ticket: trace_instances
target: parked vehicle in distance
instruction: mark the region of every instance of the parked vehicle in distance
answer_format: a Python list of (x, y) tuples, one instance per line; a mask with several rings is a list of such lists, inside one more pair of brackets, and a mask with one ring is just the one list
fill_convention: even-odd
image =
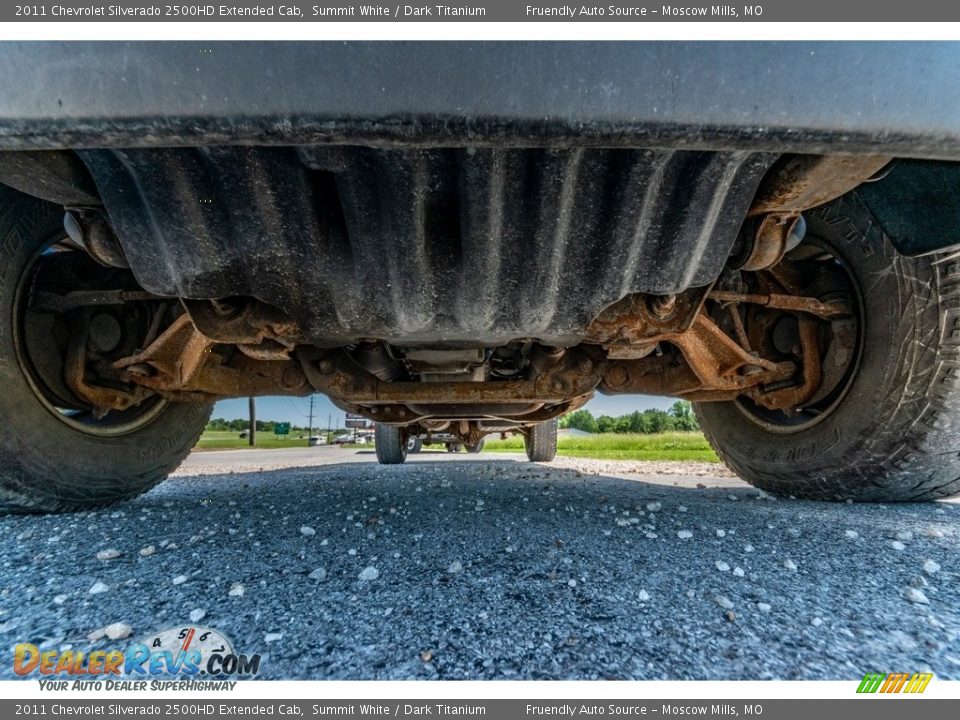
[(446, 432), (438, 433), (426, 433), (419, 435), (408, 435), (406, 449), (408, 454), (416, 454), (421, 452), (422, 448), (437, 445), (444, 447), (448, 453), (456, 453), (463, 449), (472, 454), (480, 453), (485, 445), (482, 437), (478, 442), (471, 445), (464, 445), (462, 440), (457, 434)]
[(960, 45), (949, 43), (221, 43), (213, 54), (192, 43), (25, 43), (0, 44), (0, 298), (0, 416), (0, 508), (22, 512), (82, 510), (137, 496), (162, 480), (195, 445), (215, 401), (236, 396), (325, 394), (341, 409), (375, 422), (378, 460), (400, 464), (418, 439), (475, 447), (490, 433), (520, 433), (531, 461), (550, 461), (556, 450), (556, 418), (581, 407), (596, 393), (665, 395), (693, 400), (701, 426), (720, 457), (745, 480), (771, 493), (829, 500), (908, 501), (946, 497), (960, 491), (960, 197)]

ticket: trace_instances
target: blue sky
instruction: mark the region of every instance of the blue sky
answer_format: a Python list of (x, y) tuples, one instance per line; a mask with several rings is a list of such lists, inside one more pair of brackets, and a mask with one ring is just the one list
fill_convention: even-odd
[[(676, 399), (638, 395), (604, 396), (598, 394), (586, 407), (595, 415), (606, 414), (616, 416), (650, 408), (668, 409)], [(263, 420), (287, 421), (300, 426), (307, 426), (310, 399), (306, 398), (274, 397), (257, 397), (257, 418)], [(314, 427), (325, 428), (330, 417), (333, 427), (342, 427), (344, 414), (323, 395), (318, 394), (314, 396)], [(248, 402), (246, 398), (218, 401), (213, 414), (213, 418), (246, 418), (248, 414)]]

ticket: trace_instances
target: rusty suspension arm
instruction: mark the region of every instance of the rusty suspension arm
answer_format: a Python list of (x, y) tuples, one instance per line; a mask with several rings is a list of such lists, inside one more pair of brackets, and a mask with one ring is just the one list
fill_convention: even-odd
[[(76, 337), (68, 366), (68, 382), (75, 391), (97, 407), (119, 409), (140, 401), (150, 391), (176, 401), (205, 401), (238, 396), (271, 394), (304, 395), (318, 389), (342, 406), (394, 422), (412, 421), (417, 403), (448, 406), (454, 414), (457, 405), (500, 406), (508, 416), (508, 404), (527, 419), (545, 419), (583, 403), (594, 392), (672, 395), (698, 401), (729, 400), (743, 394), (770, 408), (795, 407), (815, 392), (820, 378), (817, 322), (850, 313), (843, 304), (784, 294), (741, 293), (700, 289), (669, 299), (635, 296), (609, 307), (589, 328), (585, 343), (555, 353), (552, 362), (528, 379), (475, 382), (388, 382), (360, 367), (344, 349), (323, 350), (296, 342), (297, 330), (261, 309), (223, 309), (222, 318), (196, 309), (180, 315), (144, 350), (112, 364), (121, 381), (134, 389), (129, 392), (90, 382), (84, 376), (82, 336)], [(772, 361), (752, 352), (742, 332), (730, 338), (704, 310), (706, 300), (728, 306), (752, 304), (799, 315), (801, 362)]]

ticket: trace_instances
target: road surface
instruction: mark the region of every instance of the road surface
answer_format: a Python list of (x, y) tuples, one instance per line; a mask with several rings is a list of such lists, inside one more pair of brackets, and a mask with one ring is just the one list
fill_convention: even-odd
[[(262, 678), (477, 679), (858, 679), (867, 671), (932, 671), (942, 678), (960, 679), (960, 506), (951, 502), (919, 505), (843, 505), (770, 498), (711, 465), (557, 459), (554, 465), (531, 465), (520, 455), (422, 453), (403, 466), (379, 467), (370, 450), (306, 449), (193, 453), (176, 476), (136, 501), (101, 512), (54, 516), (0, 518), (0, 645), (9, 655), (16, 643), (31, 642), (46, 648), (85, 648), (106, 626), (127, 639), (97, 639), (94, 648), (116, 647), (174, 625), (197, 625), (222, 631), (240, 652), (262, 654)], [(0, 676), (14, 675), (5, 661)]]

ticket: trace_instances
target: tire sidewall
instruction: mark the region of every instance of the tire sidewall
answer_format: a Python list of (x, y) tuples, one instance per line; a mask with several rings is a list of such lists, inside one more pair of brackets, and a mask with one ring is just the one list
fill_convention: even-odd
[[(911, 337), (925, 328), (939, 327), (939, 310), (933, 290), (935, 274), (927, 259), (899, 257), (864, 205), (853, 194), (808, 214), (808, 235), (823, 238), (846, 263), (862, 293), (864, 311), (861, 321), (862, 348), (858, 367), (842, 400), (822, 421), (805, 430), (786, 434), (769, 432), (747, 418), (734, 402), (698, 403), (697, 412), (717, 451), (729, 465), (746, 477), (757, 475), (788, 478), (799, 482), (797, 490), (813, 489), (818, 494), (830, 491), (831, 476), (841, 469), (847, 481), (859, 479), (867, 491), (876, 480), (870, 463), (883, 462), (896, 467), (897, 457), (878, 458), (878, 453), (887, 454), (877, 443), (878, 434), (890, 433), (889, 423), (904, 422), (897, 403), (890, 400), (903, 395), (905, 375), (922, 366), (936, 364), (936, 348), (910, 341)], [(850, 458), (859, 458), (862, 468), (849, 468)], [(904, 441), (910, 436), (910, 427), (903, 427)]]
[(20, 493), (26, 502), (66, 506), (86, 504), (99, 497), (102, 501), (139, 494), (176, 466), (194, 444), (212, 409), (209, 404), (170, 404), (152, 422), (125, 435), (106, 437), (87, 434), (59, 420), (37, 397), (18, 358), (15, 321), (16, 299), (23, 274), (42, 245), (62, 231), (63, 209), (19, 194), (12, 198), (4, 191), (0, 196), (0, 278), (0, 382), (5, 390), (0, 395), (0, 416), (11, 419), (0, 436), (0, 479), (7, 494)]

